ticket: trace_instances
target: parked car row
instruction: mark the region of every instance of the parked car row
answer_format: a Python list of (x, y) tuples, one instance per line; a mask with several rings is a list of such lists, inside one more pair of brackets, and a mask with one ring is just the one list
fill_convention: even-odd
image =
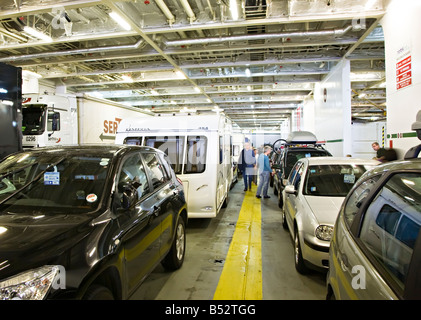
[(331, 156), (330, 152), (324, 149), (322, 145), (317, 143), (317, 138), (313, 133), (305, 131), (293, 131), (288, 137), (280, 146), (276, 147), (277, 152), (274, 153), (272, 159), (272, 168), (275, 169), (275, 174), (273, 177), (273, 184), (274, 194), (278, 196), (278, 206), (283, 209), (283, 201), (282, 192), (286, 184), (291, 171), (297, 161), (302, 158), (327, 156)]
[(164, 267), (171, 270), (179, 269), (183, 265), (186, 241), (185, 228), (187, 221), (187, 208), (182, 184), (177, 178), (164, 152), (148, 147), (111, 145), (107, 146), (55, 147), (40, 148), (13, 154), (0, 163), (0, 299), (126, 299), (132, 295), (146, 276), (161, 262)]
[(361, 160), (350, 158), (320, 157), (302, 158), (295, 163), (290, 173), (282, 195), (283, 199), (283, 227), (290, 232), (294, 245), (294, 258), (297, 271), (304, 274), (310, 269), (327, 270), (327, 299), (421, 299), (421, 293), (421, 238), (419, 234), (421, 223), (421, 159), (411, 152), (406, 160), (380, 164), (374, 160)]

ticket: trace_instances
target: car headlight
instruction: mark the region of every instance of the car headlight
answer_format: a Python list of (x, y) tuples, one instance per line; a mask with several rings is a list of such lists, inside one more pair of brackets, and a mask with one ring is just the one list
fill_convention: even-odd
[(56, 277), (59, 273), (62, 266), (43, 266), (43, 267), (31, 270), (18, 274), (0, 282), (0, 300), (42, 300), (49, 291), (52, 286), (54, 286)]
[(332, 237), (333, 231), (333, 227), (331, 226), (324, 225), (320, 225), (316, 228), (315, 233), (316, 237), (321, 240), (328, 241), (330, 241)]

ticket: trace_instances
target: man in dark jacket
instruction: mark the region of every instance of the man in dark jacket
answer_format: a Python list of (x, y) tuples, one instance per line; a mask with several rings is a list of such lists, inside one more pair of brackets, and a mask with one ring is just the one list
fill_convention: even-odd
[(241, 152), (238, 161), (238, 168), (242, 173), (244, 181), (244, 191), (251, 190), (253, 176), (255, 173), (254, 169), (256, 164), (255, 155), (254, 157), (254, 152), (249, 142), (245, 142), (247, 143), (244, 143), (244, 148)]

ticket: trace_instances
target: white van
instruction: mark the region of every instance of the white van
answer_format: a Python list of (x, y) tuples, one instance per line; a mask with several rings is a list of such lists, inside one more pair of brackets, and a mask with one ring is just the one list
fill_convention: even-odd
[(211, 218), (216, 216), (222, 207), (227, 205), (229, 191), (233, 177), (231, 160), (232, 128), (231, 120), (222, 114), (212, 115), (159, 115), (142, 119), (123, 119), (118, 126), (115, 143), (120, 144), (133, 144), (153, 147), (164, 151), (170, 158), (174, 171), (183, 183), (187, 201), (189, 218)]

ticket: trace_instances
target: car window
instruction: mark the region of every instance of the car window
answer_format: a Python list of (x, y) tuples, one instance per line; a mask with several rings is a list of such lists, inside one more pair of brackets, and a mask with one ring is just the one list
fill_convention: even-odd
[(165, 153), (163, 156), (163, 159), (161, 158), (165, 173), (169, 180), (170, 180), (172, 176), (171, 163), (170, 159), (169, 158)]
[(293, 180), (292, 184), (294, 185), (294, 189), (297, 190), (298, 190), (300, 185), (303, 172), (304, 168), (304, 166), (301, 162), (299, 166), (297, 166), (297, 171)]
[(291, 185), (292, 185), (294, 180), (295, 176), (299, 169), (302, 164), (303, 163), (299, 162), (297, 163), (296, 163), (288, 178), (288, 184)]
[(382, 175), (376, 175), (365, 180), (352, 190), (350, 191), (350, 195), (345, 205), (344, 210), (344, 214), (345, 220), (350, 228), (355, 216), (365, 199), (373, 188), (374, 186), (381, 176)]
[(330, 165), (313, 165), (308, 168), (306, 176), (306, 183), (303, 192), (304, 195), (321, 196), (334, 196), (345, 197), (351, 189), (356, 181), (359, 179), (366, 170), (366, 168), (362, 165), (338, 164), (332, 164)]
[(393, 175), (379, 191), (374, 199), (365, 212), (360, 235), (360, 239), (373, 255), (376, 260), (383, 266), (389, 275), (393, 277), (397, 284), (403, 289), (410, 263), (414, 246), (418, 236), (421, 224), (421, 173), (402, 173)]
[[(0, 165), (0, 200), (6, 200), (3, 204), (10, 212), (21, 213), (36, 211), (41, 213), (82, 213), (89, 212), (97, 208), (102, 197), (111, 158), (100, 157), (92, 154), (82, 156), (78, 155), (68, 155), (60, 160), (60, 154), (53, 155), (49, 153), (19, 154), (20, 159), (16, 159), (14, 155)], [(57, 165), (51, 166), (54, 162)]]
[(129, 184), (136, 188), (138, 195), (138, 199), (142, 198), (145, 195), (150, 192), (150, 190), (145, 169), (141, 160), (140, 153), (135, 153), (127, 158), (122, 165), (119, 177), (118, 184), (118, 188), (119, 192), (123, 192), (123, 186)]
[(330, 156), (330, 155), (327, 151), (323, 150), (289, 150), (286, 155), (285, 172), (285, 176), (287, 177), (291, 171), (295, 163), (299, 160), (303, 158), (316, 157), (326, 156)]
[(143, 155), (145, 162), (145, 164), (148, 169), (153, 187), (155, 189), (162, 185), (167, 181), (169, 180), (169, 178), (164, 169), (156, 154), (154, 153), (144, 153)]

